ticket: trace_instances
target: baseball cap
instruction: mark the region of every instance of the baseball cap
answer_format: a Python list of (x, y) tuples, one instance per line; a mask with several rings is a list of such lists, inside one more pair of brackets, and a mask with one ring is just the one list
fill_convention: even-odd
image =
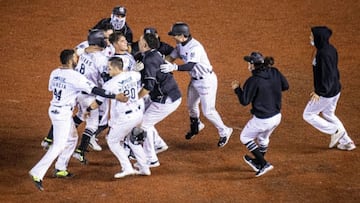
[(260, 64), (264, 63), (264, 59), (263, 55), (259, 52), (253, 52), (248, 56), (244, 56), (244, 60), (252, 64)]
[(148, 27), (144, 29), (144, 34), (157, 34), (157, 30), (155, 28), (151, 27)]
[(122, 6), (117, 6), (113, 8), (112, 14), (124, 17), (125, 15), (126, 17), (126, 8)]

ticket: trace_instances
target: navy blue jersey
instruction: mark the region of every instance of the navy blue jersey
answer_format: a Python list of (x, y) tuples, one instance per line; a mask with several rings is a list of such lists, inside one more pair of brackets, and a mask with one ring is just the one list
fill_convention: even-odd
[(269, 118), (279, 113), (280, 113), (281, 107), (282, 91), (286, 90), (290, 87), (285, 77), (276, 69), (277, 68), (272, 67), (261, 70), (253, 70), (251, 77), (247, 79), (242, 89), (239, 87), (234, 90), (237, 95), (240, 102), (244, 106), (252, 103), (251, 113), (259, 118)]
[(165, 63), (161, 53), (154, 49), (152, 50), (146, 51), (143, 55), (142, 61), (144, 65), (144, 69), (141, 71), (142, 77), (143, 86), (146, 90), (150, 91), (150, 96), (152, 101), (161, 103), (165, 103), (166, 99), (170, 97), (172, 101), (176, 101), (177, 99), (181, 98), (181, 93), (179, 88), (172, 74), (173, 73), (164, 73), (160, 71), (160, 65)]

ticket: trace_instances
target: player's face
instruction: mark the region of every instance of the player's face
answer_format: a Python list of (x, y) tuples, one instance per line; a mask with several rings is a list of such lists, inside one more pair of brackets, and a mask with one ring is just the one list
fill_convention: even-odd
[(309, 37), (310, 41), (310, 43), (313, 47), (314, 45), (314, 37), (312, 32), (311, 32)]
[(252, 64), (248, 62), (248, 70), (251, 72), (255, 69), (254, 64)]
[(126, 36), (121, 36), (117, 42), (118, 45), (120, 50), (123, 51), (127, 51), (128, 49), (128, 43), (125, 37)]
[(77, 65), (79, 57), (78, 56), (75, 52), (73, 55), (72, 62), (72, 66), (74, 69)]
[(175, 35), (177, 36), (173, 36), (173, 39), (177, 42), (175, 43), (180, 43), (185, 41), (185, 37), (182, 35)]
[(143, 53), (144, 52), (148, 50), (147, 48), (147, 44), (143, 36), (141, 36), (139, 40), (139, 51)]
[(108, 72), (111, 77), (112, 77), (118, 74), (119, 70), (119, 69), (113, 66), (109, 63), (108, 64)]

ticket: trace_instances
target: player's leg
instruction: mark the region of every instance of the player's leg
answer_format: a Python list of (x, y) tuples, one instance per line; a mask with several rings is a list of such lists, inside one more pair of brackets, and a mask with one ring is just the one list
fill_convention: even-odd
[(54, 138), (53, 143), (49, 149), (37, 164), (30, 170), (29, 174), (32, 176), (37, 178), (41, 180), (43, 179), (47, 171), (53, 162), (59, 155), (64, 149), (66, 145), (66, 142), (70, 133), (71, 125), (71, 120), (72, 112), (69, 107), (69, 109), (63, 109), (56, 107), (49, 107), (49, 116), (52, 121)]
[(150, 165), (154, 166), (158, 166), (159, 164), (158, 157), (157, 157), (154, 145), (154, 129), (156, 124), (164, 119), (173, 112), (180, 106), (181, 102), (181, 98), (173, 102), (169, 102), (164, 104), (156, 103), (158, 102), (153, 102), (147, 109), (144, 114), (143, 119), (141, 126), (142, 129), (147, 132), (147, 136), (144, 143), (144, 150), (150, 164)]
[(200, 115), (200, 111), (199, 107), (200, 101), (200, 97), (198, 92), (194, 86), (192, 81), (188, 86), (187, 93), (187, 105), (189, 113), (190, 119), (190, 129), (185, 136), (186, 139), (190, 139), (194, 137), (196, 135), (204, 128), (204, 124), (201, 122), (199, 117)]
[(264, 131), (259, 133), (257, 138), (258, 142), (259, 150), (265, 158), (266, 151), (267, 152), (270, 140), (270, 136), (271, 136), (273, 132), (280, 123), (281, 121), (281, 115), (280, 113), (268, 119), (261, 119), (262, 123), (261, 126), (263, 126)]
[(320, 113), (329, 107), (330, 103), (330, 98), (320, 97), (319, 101), (315, 102), (311, 101), (310, 100), (304, 110), (303, 115), (303, 119), (311, 125), (317, 129), (322, 132), (330, 135), (335, 133), (338, 129), (337, 126), (331, 123), (325, 119), (320, 116)]
[(54, 176), (57, 177), (62, 178), (66, 178), (73, 177), (73, 174), (67, 171), (68, 164), (73, 153), (76, 147), (78, 140), (78, 135), (77, 130), (74, 124), (72, 124), (71, 131), (70, 135), (67, 141), (65, 149), (59, 156), (56, 163), (55, 164), (55, 169)]
[(249, 159), (245, 158), (250, 156), (245, 155), (244, 158), (245, 162), (251, 166), (254, 171), (257, 171), (255, 176), (263, 175), (264, 173), (262, 169), (266, 167), (269, 167), (268, 168), (265, 172), (265, 173), (273, 168), (265, 159), (262, 153), (261, 153), (257, 143), (254, 141), (259, 137), (257, 136), (265, 130), (262, 127), (262, 121), (254, 116), (253, 117), (253, 118), (249, 120), (245, 126), (244, 127), (240, 135), (240, 140), (253, 155), (256, 158), (252, 159)]
[(229, 127), (224, 124), (221, 117), (215, 107), (216, 105), (217, 80), (217, 76), (213, 73), (207, 77), (202, 80), (195, 81), (194, 84), (195, 87), (199, 93), (200, 97), (200, 101), (203, 113), (206, 118), (217, 128), (220, 138), (218, 144), (219, 147), (222, 147), (226, 145), (233, 131), (233, 129)]
[(131, 163), (128, 158), (127, 154), (125, 150), (121, 145), (121, 141), (124, 140), (125, 136), (130, 133), (134, 122), (130, 121), (128, 122), (119, 123), (116, 125), (112, 125), (110, 128), (107, 138), (107, 143), (111, 152), (115, 155), (119, 162), (121, 167), (121, 171), (120, 172), (115, 174), (114, 177), (117, 178), (122, 178), (129, 175), (133, 175), (135, 174), (135, 170), (133, 168)]
[(341, 121), (335, 114), (336, 109), (338, 101), (340, 97), (340, 92), (338, 95), (330, 99), (329, 104), (328, 108), (327, 108), (323, 110), (322, 115), (325, 119), (331, 123), (336, 125), (340, 130), (345, 132), (343, 137), (339, 140), (339, 143), (344, 146), (348, 144), (350, 145), (354, 145), (355, 146), (353, 141), (348, 134), (342, 122)]

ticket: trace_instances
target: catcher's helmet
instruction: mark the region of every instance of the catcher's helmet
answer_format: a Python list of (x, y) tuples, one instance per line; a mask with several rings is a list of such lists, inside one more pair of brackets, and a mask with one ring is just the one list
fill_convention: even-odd
[(186, 37), (190, 36), (190, 31), (189, 27), (186, 23), (180, 22), (176, 22), (178, 23), (173, 24), (171, 28), (171, 30), (172, 31), (168, 32), (168, 35), (172, 36), (181, 35), (183, 34)]
[(88, 35), (88, 41), (89, 45), (96, 45), (100, 47), (105, 48), (107, 45), (104, 34), (103, 30), (97, 29), (93, 29), (92, 31), (91, 29)]
[(126, 8), (122, 6), (117, 6), (113, 8), (112, 14), (119, 16), (125, 17), (126, 15)]

